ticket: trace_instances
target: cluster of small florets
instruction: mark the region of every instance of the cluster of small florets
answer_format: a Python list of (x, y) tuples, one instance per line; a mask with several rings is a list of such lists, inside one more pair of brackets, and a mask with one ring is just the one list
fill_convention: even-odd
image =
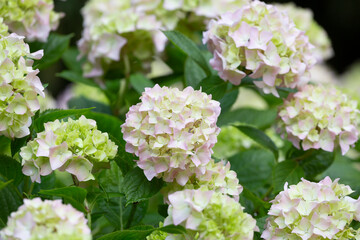
[(240, 8), (242, 6), (249, 3), (251, 0), (224, 0), (220, 1), (216, 0), (196, 0), (192, 1), (182, 0), (164, 0), (163, 6), (165, 9), (170, 11), (175, 10), (180, 10), (184, 12), (192, 12), (198, 16), (203, 16), (207, 18), (214, 18), (225, 12)]
[(349, 149), (349, 146), (355, 143), (358, 138), (358, 129), (357, 131), (358, 117), (357, 102), (350, 99), (349, 97), (333, 87), (328, 87), (307, 85), (300, 91), (294, 94), (287, 99), (279, 110), (280, 122), (279, 121), (280, 131), (287, 133), (287, 138), (298, 148), (300, 148), (300, 141), (304, 151), (312, 148), (317, 149), (321, 149), (332, 152), (335, 146), (339, 144), (344, 155)]
[(117, 146), (109, 138), (108, 134), (100, 132), (97, 128), (95, 121), (82, 116), (77, 120), (68, 119), (68, 122), (63, 122), (57, 121), (45, 123), (45, 131), (38, 133), (36, 138), (28, 143), (27, 146), (21, 148), (20, 154), (22, 158), (23, 172), (26, 175), (31, 177), (32, 181), (40, 182), (40, 176), (44, 176), (49, 174), (55, 170), (66, 171), (76, 176), (79, 181), (86, 181), (94, 178), (91, 172), (94, 164), (103, 162), (107, 162), (116, 156), (117, 150)]
[(48, 37), (50, 31), (56, 29), (59, 23), (59, 19), (64, 15), (53, 11), (54, 7), (53, 0), (7, 0), (0, 3), (0, 16), (4, 17), (4, 22), (9, 26), (9, 30), (18, 34), (24, 36), (31, 41), (36, 40), (45, 41)]
[(53, 200), (55, 201), (48, 200), (42, 201), (39, 197), (31, 200), (25, 199), (23, 204), (17, 211), (12, 213), (5, 228), (0, 231), (0, 238), (11, 240), (20, 240), (35, 239), (39, 240), (44, 239), (60, 239), (83, 240), (92, 240), (91, 231), (87, 225), (87, 221), (82, 213), (73, 208), (71, 205), (62, 204), (61, 200)]
[(285, 10), (289, 16), (294, 22), (297, 28), (305, 32), (309, 38), (309, 42), (316, 47), (312, 50), (316, 53), (315, 54), (318, 61), (323, 61), (333, 56), (333, 51), (330, 40), (325, 30), (314, 20), (313, 13), (310, 9), (305, 9), (297, 6), (293, 3), (289, 3), (285, 4), (278, 4), (275, 6), (281, 10)]
[(243, 212), (243, 207), (236, 201), (232, 198), (226, 195), (212, 191), (204, 191), (200, 190), (189, 190), (179, 191), (169, 195), (169, 200), (170, 204), (168, 210), (169, 216), (165, 219), (164, 226), (172, 224), (177, 225), (181, 225), (187, 229), (187, 234), (193, 238), (190, 239), (209, 240), (215, 240), (219, 239), (223, 240), (227, 239), (238, 240), (253, 240), (254, 231), (257, 231), (256, 220), (252, 218), (249, 214)]
[(222, 161), (218, 162), (211, 160), (206, 166), (206, 170), (205, 174), (196, 176), (191, 176), (189, 180), (183, 187), (175, 182), (169, 183), (164, 189), (163, 187), (162, 193), (165, 197), (165, 201), (168, 202), (167, 196), (177, 191), (188, 189), (200, 189), (204, 191), (210, 190), (216, 192), (228, 195), (232, 197), (238, 201), (240, 193), (242, 192), (243, 188), (239, 183), (236, 172), (230, 169), (230, 163), (228, 162), (226, 163)]
[(140, 98), (141, 102), (131, 107), (126, 115), (126, 120), (122, 127), (123, 137), (126, 142), (126, 151), (133, 153), (140, 158), (136, 164), (143, 170), (146, 176), (150, 181), (154, 177), (162, 177), (165, 182), (171, 182), (175, 179), (181, 185), (185, 185), (191, 175), (205, 174), (205, 169), (211, 158), (212, 148), (216, 142), (216, 138), (220, 130), (216, 125), (217, 119), (221, 111), (219, 102), (211, 100), (211, 96), (188, 87), (182, 91), (176, 88), (161, 87), (158, 85), (152, 88), (147, 88)]
[(0, 20), (0, 106), (0, 135), (4, 135), (10, 138), (21, 138), (30, 134), (29, 127), (31, 124), (31, 118), (40, 107), (37, 97), (39, 95), (44, 97), (43, 87), (40, 80), (37, 76), (39, 70), (33, 70), (32, 67), (33, 61), (30, 59), (38, 59), (42, 57), (42, 50), (34, 53), (30, 54), (29, 46), (23, 41), (24, 37), (18, 36), (17, 34), (13, 33), (9, 35), (6, 31), (6, 27), (3, 27)]
[[(147, 12), (157, 6), (157, 2), (144, 1), (124, 0), (120, 1), (116, 0), (90, 0), (82, 10), (84, 21), (84, 28), (82, 38), (78, 44), (81, 54), (86, 56), (87, 62), (84, 66), (85, 75), (89, 77), (97, 77), (103, 74), (103, 68), (115, 62), (123, 61), (123, 58), (127, 58), (133, 63), (140, 61), (145, 62), (150, 61), (157, 51), (161, 51), (165, 48), (166, 37), (159, 31), (163, 26), (155, 14), (151, 14)], [(134, 63), (131, 68), (135, 68)], [(124, 68), (126, 66), (120, 65)]]
[(223, 80), (228, 81), (236, 85), (240, 84), (242, 79), (247, 75), (253, 79), (262, 78), (262, 81), (254, 81), (255, 85), (262, 89), (266, 93), (271, 93), (278, 97), (277, 87), (283, 87), (294, 88), (308, 82), (308, 71), (316, 62), (314, 54), (312, 50), (313, 48), (304, 32), (295, 27), (294, 23), (284, 11), (280, 11), (275, 7), (259, 1), (254, 1), (249, 4), (234, 12), (229, 12), (222, 15), (219, 19), (210, 21), (208, 31), (204, 33), (203, 41), (208, 47), (214, 56), (209, 62), (215, 70), (219, 71), (219, 75)]
[(349, 186), (338, 183), (339, 178), (333, 182), (327, 177), (318, 183), (310, 182), (304, 179), (299, 184), (288, 187), (285, 183), (284, 191), (280, 192), (272, 202), (272, 205), (268, 213), (270, 216), (267, 220), (266, 228), (262, 235), (265, 240), (276, 239), (342, 239), (354, 239), (360, 237), (355, 230), (349, 227), (353, 220), (359, 220), (359, 200), (353, 199), (347, 196), (353, 192)]

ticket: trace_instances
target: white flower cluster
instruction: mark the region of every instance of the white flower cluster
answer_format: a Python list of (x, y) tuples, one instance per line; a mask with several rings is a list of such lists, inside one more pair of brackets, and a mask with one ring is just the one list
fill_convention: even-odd
[(348, 151), (350, 146), (354, 144), (358, 138), (358, 128), (357, 130), (359, 112), (357, 109), (357, 102), (351, 99), (347, 95), (342, 93), (334, 87), (330, 87), (307, 85), (298, 92), (289, 96), (279, 110), (280, 121), (279, 122), (280, 131), (287, 134), (287, 138), (298, 148), (300, 148), (300, 141), (304, 151), (311, 148), (318, 149), (320, 148), (326, 151), (333, 151), (336, 145), (340, 145), (343, 155)]
[(33, 62), (31, 59), (40, 59), (43, 54), (43, 50), (31, 54), (28, 45), (24, 42), (24, 38), (14, 33), (8, 35), (0, 17), (0, 135), (4, 135), (10, 138), (21, 138), (30, 134), (29, 127), (31, 124), (31, 118), (38, 109), (39, 111), (40, 105), (37, 96), (44, 97), (44, 88), (40, 80), (37, 76), (40, 70), (33, 70), (32, 66)]
[(296, 185), (291, 185), (289, 188), (286, 182), (284, 191), (280, 192), (272, 202), (271, 208), (269, 212), (270, 217), (267, 220), (266, 228), (261, 237), (266, 240), (289, 239), (293, 240), (300, 239), (306, 240), (309, 239), (339, 239), (343, 240), (352, 239), (360, 239), (360, 234), (350, 226), (353, 220), (360, 221), (360, 201), (347, 196), (353, 192), (350, 187), (339, 183), (337, 178), (333, 183), (329, 176), (318, 183), (310, 182), (304, 179)]
[(280, 11), (275, 7), (259, 1), (254, 1), (234, 12), (228, 12), (222, 15), (219, 19), (213, 20), (209, 23), (208, 31), (204, 33), (203, 41), (214, 56), (210, 63), (215, 70), (219, 71), (219, 75), (223, 80), (228, 81), (236, 85), (240, 84), (242, 79), (247, 75), (255, 79), (262, 78), (262, 81), (254, 81), (255, 85), (260, 88), (266, 93), (271, 93), (279, 97), (276, 87), (284, 87), (293, 88), (302, 85), (308, 81), (308, 70), (317, 62), (313, 52), (313, 48), (304, 32), (295, 27), (294, 23), (284, 11)]
[(126, 151), (136, 154), (139, 158), (137, 165), (144, 170), (146, 177), (150, 180), (154, 177), (162, 177), (167, 182), (171, 182), (175, 179), (181, 185), (185, 185), (191, 175), (201, 175), (205, 173), (206, 167), (211, 158), (212, 148), (216, 142), (216, 138), (220, 130), (216, 125), (217, 119), (220, 113), (220, 106), (219, 102), (213, 100), (206, 94), (189, 87), (181, 91), (176, 88), (161, 87), (157, 85), (152, 88), (146, 88), (141, 98), (141, 102), (136, 105), (132, 106), (126, 116), (126, 120), (122, 127), (123, 136), (126, 142)]

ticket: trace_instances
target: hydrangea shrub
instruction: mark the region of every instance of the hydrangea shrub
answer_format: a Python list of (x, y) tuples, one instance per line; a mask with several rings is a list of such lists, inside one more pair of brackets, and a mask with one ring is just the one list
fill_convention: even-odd
[[(311, 11), (291, 5), (269, 4), (256, 0), (90, 0), (86, 2), (42, 0), (0, 0), (0, 240), (74, 239), (223, 240), (268, 239), (315, 240), (329, 239), (359, 240), (360, 180), (358, 129), (358, 104), (351, 98), (358, 99), (356, 78), (358, 67), (341, 78), (324, 61), (332, 55), (331, 43), (325, 31), (315, 21)], [(59, 32), (48, 37), (50, 31), (56, 28), (62, 15), (53, 10), (64, 9), (67, 15)], [(65, 89), (64, 78), (73, 83)], [(81, 40), (77, 44), (77, 33), (82, 30)], [(82, 12), (83, 24), (77, 21)], [(340, 84), (340, 78), (351, 79)]]

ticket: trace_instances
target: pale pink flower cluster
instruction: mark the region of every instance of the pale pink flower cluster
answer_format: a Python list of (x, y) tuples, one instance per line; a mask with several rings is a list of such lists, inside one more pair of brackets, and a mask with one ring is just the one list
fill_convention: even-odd
[(224, 194), (232, 197), (237, 201), (239, 200), (239, 196), (243, 189), (243, 188), (239, 183), (236, 172), (230, 169), (230, 162), (225, 163), (224, 161), (215, 162), (212, 158), (206, 166), (206, 170), (205, 174), (192, 177), (189, 180), (183, 187), (176, 182), (168, 183), (166, 187), (161, 191), (164, 196), (166, 202), (168, 202), (167, 196), (177, 191), (188, 189), (200, 189), (204, 191), (210, 190)]
[(171, 182), (175, 179), (181, 185), (185, 185), (193, 174), (198, 175), (203, 175), (206, 170), (206, 165), (210, 162), (213, 147), (217, 140), (217, 136), (220, 130), (216, 125), (217, 119), (221, 111), (219, 102), (213, 100), (206, 94), (188, 87), (182, 91), (176, 88), (161, 87), (158, 85), (152, 88), (146, 88), (141, 97), (141, 102), (136, 105), (132, 106), (126, 116), (126, 120), (122, 127), (123, 137), (126, 142), (126, 151), (133, 153), (140, 158), (136, 164), (143, 170), (146, 176), (150, 181), (154, 177), (163, 177), (164, 181)]
[(21, 148), (20, 156), (22, 157), (23, 173), (28, 176), (30, 176), (32, 181), (41, 182), (40, 176), (45, 176), (51, 173), (55, 170), (66, 171), (76, 176), (79, 181), (87, 181), (95, 178), (92, 174), (93, 165), (99, 163), (105, 163), (114, 158), (117, 152), (117, 146), (109, 138), (108, 134), (97, 130), (96, 121), (81, 116), (78, 120), (74, 120), (70, 119), (66, 122), (57, 120), (53, 122), (44, 123), (45, 130), (37, 134), (37, 137), (33, 140), (28, 142), (27, 145)]
[(124, 57), (129, 58), (133, 63), (135, 59), (145, 62), (150, 61), (157, 51), (161, 51), (165, 48), (166, 38), (160, 31), (162, 27), (162, 23), (156, 15), (152, 11), (157, 8), (158, 3), (145, 0), (90, 0), (81, 11), (84, 18), (84, 28), (81, 40), (77, 43), (82, 56), (86, 56), (87, 62), (84, 66), (85, 77), (100, 77), (104, 72), (104, 68), (112, 63), (122, 61)]
[(229, 81), (235, 85), (239, 85), (242, 79), (247, 75), (254, 79), (263, 78), (260, 80), (254, 81), (255, 85), (260, 88), (266, 93), (271, 93), (279, 97), (276, 87), (281, 87), (294, 88), (304, 84), (309, 80), (308, 71), (317, 61), (313, 53), (313, 48), (304, 32), (295, 27), (294, 23), (284, 11), (279, 10), (275, 7), (259, 1), (254, 1), (234, 12), (228, 12), (222, 15), (217, 19), (211, 21), (208, 27), (208, 31), (204, 33), (203, 42), (213, 54), (214, 56), (210, 61), (211, 66), (219, 72), (219, 76), (225, 81)]
[(203, 16), (209, 18), (214, 18), (225, 12), (240, 8), (242, 6), (249, 3), (252, 0), (220, 0), (222, 1), (216, 0), (196, 0), (192, 1), (182, 0), (163, 0), (163, 7), (167, 10), (171, 11), (176, 10), (180, 10), (186, 12), (194, 12), (198, 16)]
[(256, 224), (256, 220), (252, 218), (252, 216), (243, 212), (243, 208), (238, 201), (226, 195), (212, 191), (205, 191), (198, 189), (200, 190), (187, 190), (179, 191), (169, 195), (169, 200), (170, 204), (168, 210), (168, 216), (164, 222), (165, 226), (172, 224), (176, 225), (180, 225), (186, 228), (190, 239), (209, 240), (225, 239), (238, 240), (252, 240), (254, 235), (254, 231), (258, 231)]
[(30, 127), (32, 121), (31, 118), (40, 107), (40, 105), (37, 96), (45, 97), (44, 92), (44, 88), (38, 76), (39, 70), (32, 70), (33, 59), (40, 59), (44, 52), (41, 50), (31, 54), (29, 47), (24, 41), (24, 37), (18, 35), (14, 33), (9, 35), (6, 31), (6, 27), (0, 22), (2, 32), (0, 34), (0, 135), (4, 135), (10, 138), (21, 138), (30, 134), (29, 125)]
[(9, 26), (9, 30), (18, 34), (26, 37), (29, 41), (39, 40), (44, 42), (46, 41), (51, 30), (55, 30), (59, 26), (59, 21), (63, 14), (61, 13), (54, 12), (54, 4), (53, 0), (6, 0), (0, 3), (0, 15), (4, 18), (4, 22)]
[(298, 148), (300, 148), (300, 142), (303, 149), (307, 150), (311, 148), (318, 149), (322, 149), (331, 153), (336, 145), (340, 145), (343, 155), (347, 152), (350, 146), (356, 142), (358, 138), (358, 132), (357, 128), (359, 111), (357, 109), (357, 102), (351, 99), (347, 95), (342, 93), (334, 87), (328, 87), (307, 85), (298, 92), (289, 96), (279, 110), (279, 114), (280, 120), (279, 125), (280, 131), (287, 134), (287, 138)]
[(293, 240), (300, 239), (304, 240), (311, 239), (356, 239), (360, 238), (358, 232), (350, 227), (353, 220), (360, 221), (360, 201), (347, 196), (353, 192), (349, 186), (338, 183), (339, 178), (333, 182), (328, 176), (318, 183), (310, 182), (304, 179), (296, 185), (291, 185), (289, 188), (287, 183), (285, 184), (284, 191), (280, 192), (272, 202), (272, 205), (268, 213), (270, 216), (267, 220), (266, 228), (261, 237), (266, 240), (289, 239)]
[(81, 240), (92, 240), (91, 231), (88, 226), (83, 213), (78, 211), (68, 204), (64, 204), (59, 200), (47, 200), (43, 201), (39, 198), (35, 198), (33, 199), (24, 199), (24, 203), (17, 211), (12, 213), (8, 220), (6, 227), (0, 231), (0, 239), (2, 238), (8, 240), (28, 240), (32, 239), (41, 240), (49, 239), (58, 240), (62, 239)]

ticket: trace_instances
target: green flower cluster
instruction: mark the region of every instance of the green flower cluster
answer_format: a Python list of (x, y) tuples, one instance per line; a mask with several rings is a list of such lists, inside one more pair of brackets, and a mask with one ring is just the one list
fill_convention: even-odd
[(22, 164), (24, 174), (31, 177), (32, 181), (40, 182), (40, 175), (44, 176), (49, 174), (55, 170), (66, 171), (76, 176), (79, 181), (87, 181), (93, 179), (92, 170), (94, 164), (107, 162), (116, 156), (117, 150), (117, 146), (109, 138), (108, 134), (97, 130), (96, 121), (81, 116), (78, 120), (69, 119), (68, 122), (61, 122), (57, 120), (53, 122), (49, 122), (45, 124), (45, 131), (38, 133), (36, 138), (28, 143), (25, 147), (21, 148), (20, 154), (23, 160)]

